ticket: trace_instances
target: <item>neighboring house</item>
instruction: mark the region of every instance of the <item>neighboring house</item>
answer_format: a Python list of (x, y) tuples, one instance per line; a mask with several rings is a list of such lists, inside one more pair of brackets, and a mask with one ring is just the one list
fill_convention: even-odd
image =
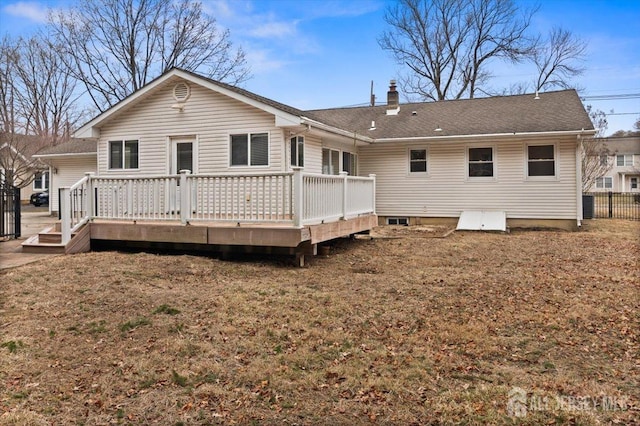
[(605, 138), (604, 141), (611, 155), (601, 157), (601, 161), (606, 161), (611, 167), (610, 171), (604, 176), (598, 177), (590, 191), (595, 192), (640, 192), (640, 136), (627, 136), (623, 137), (613, 137)]
[[(74, 136), (96, 140), (96, 155), (87, 149), (76, 152), (78, 145), (59, 146), (57, 151), (46, 150), (38, 156), (54, 166), (53, 188), (57, 180), (67, 185), (84, 172), (93, 172), (101, 178), (168, 176), (187, 168), (194, 174), (225, 174), (237, 176), (255, 173), (284, 173), (301, 166), (305, 173), (326, 174), (375, 175), (375, 207), (380, 223), (419, 223), (441, 219), (455, 220), (466, 210), (504, 211), (510, 226), (547, 226), (575, 228), (582, 219), (580, 151), (581, 137), (593, 137), (594, 128), (575, 90), (477, 99), (399, 104), (399, 95), (393, 83), (387, 95), (387, 105), (303, 111), (238, 88), (178, 69), (173, 69), (81, 127)], [(70, 166), (69, 175), (63, 165), (63, 160)]]
[(59, 208), (59, 201), (58, 192), (60, 188), (67, 187), (72, 185), (84, 177), (86, 172), (95, 172), (97, 168), (97, 141), (94, 139), (81, 139), (74, 138), (60, 144), (43, 149), (33, 156), (41, 161), (49, 167), (49, 177), (50, 198), (49, 209), (51, 213), (58, 212)]
[(21, 188), (20, 193), (20, 198), (23, 203), (28, 203), (30, 198), (33, 193), (47, 191), (49, 187), (49, 180), (50, 176), (46, 166), (38, 160), (34, 160), (33, 156), (45, 143), (42, 138), (36, 136), (11, 133), (0, 132), (0, 180)]

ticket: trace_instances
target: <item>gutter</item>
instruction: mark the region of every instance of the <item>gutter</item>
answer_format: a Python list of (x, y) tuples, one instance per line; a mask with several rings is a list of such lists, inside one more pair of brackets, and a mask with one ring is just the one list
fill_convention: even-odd
[(360, 135), (356, 132), (348, 131), (331, 126), (325, 124), (309, 118), (304, 116), (301, 117), (301, 123), (309, 125), (311, 127), (341, 136), (347, 137), (351, 139), (355, 139), (363, 142), (371, 144), (377, 140), (366, 136)]
[(412, 142), (431, 141), (459, 139), (477, 139), (500, 138), (521, 137), (545, 136), (549, 137), (558, 136), (579, 136), (587, 134), (595, 134), (597, 130), (588, 130), (580, 129), (582, 130), (562, 131), (534, 132), (521, 132), (505, 133), (483, 134), (458, 135), (438, 136), (401, 137), (395, 138), (378, 138), (373, 141), (377, 143), (398, 142)]
[(34, 158), (40, 158), (44, 159), (53, 158), (68, 157), (93, 156), (97, 156), (97, 152), (83, 152), (81, 153), (72, 153), (50, 154), (38, 154), (31, 156)]

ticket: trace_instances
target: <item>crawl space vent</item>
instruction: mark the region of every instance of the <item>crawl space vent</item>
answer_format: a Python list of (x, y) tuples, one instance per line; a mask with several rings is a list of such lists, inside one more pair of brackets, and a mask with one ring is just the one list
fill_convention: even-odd
[(184, 82), (180, 82), (175, 85), (173, 89), (173, 95), (176, 101), (180, 102), (184, 102), (185, 101), (189, 98), (190, 94), (190, 90), (189, 86), (185, 83)]

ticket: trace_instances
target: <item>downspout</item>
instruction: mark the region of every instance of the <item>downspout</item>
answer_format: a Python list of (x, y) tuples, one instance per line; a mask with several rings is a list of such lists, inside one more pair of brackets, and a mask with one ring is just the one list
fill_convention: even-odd
[(583, 217), (582, 189), (582, 146), (583, 140), (582, 135), (577, 135), (576, 153), (575, 157), (576, 159), (576, 187), (577, 223), (577, 227), (581, 229)]

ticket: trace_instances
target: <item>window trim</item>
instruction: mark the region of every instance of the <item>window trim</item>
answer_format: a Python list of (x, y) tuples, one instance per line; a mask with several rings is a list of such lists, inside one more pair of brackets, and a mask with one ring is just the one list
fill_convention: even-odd
[[(526, 143), (524, 148), (525, 166), (525, 180), (556, 180), (559, 178), (558, 173), (558, 152), (557, 143), (553, 142), (534, 142), (530, 143)], [(529, 146), (548, 146), (553, 146), (554, 175), (547, 175), (531, 176), (529, 173), (529, 165), (530, 161), (529, 156)], [(548, 160), (536, 160), (541, 162), (544, 161), (550, 161)]]
[[(606, 189), (612, 190), (613, 188), (613, 177), (611, 176), (602, 176), (596, 178), (595, 183), (596, 189), (603, 189), (608, 190)], [(606, 186), (606, 180), (609, 179), (611, 183), (611, 186), (609, 187)], [(603, 185), (600, 188), (598, 185), (598, 180), (602, 180)]]
[[(229, 168), (269, 168), (271, 163), (270, 164), (271, 144), (271, 136), (269, 131), (255, 131), (257, 132), (235, 133), (228, 133), (228, 162)], [(251, 139), (253, 135), (263, 135), (263, 134), (267, 135), (267, 164), (255, 165), (251, 165)], [(232, 136), (242, 136), (247, 135), (247, 164), (237, 165), (232, 164), (232, 156), (233, 152), (232, 147)]]
[[(304, 136), (300, 135), (290, 137), (289, 142), (290, 142), (289, 147), (289, 154), (291, 157), (289, 162), (291, 167), (295, 167), (304, 168), (305, 148), (305, 143)], [(302, 146), (302, 160), (300, 165), (300, 158), (299, 147)], [(295, 159), (293, 155), (291, 155), (294, 148), (293, 148), (295, 145)]]
[[(332, 176), (336, 176), (339, 175), (342, 168), (342, 150), (326, 146), (323, 145), (321, 153), (321, 174)], [(331, 167), (333, 166), (332, 161), (332, 152), (338, 152), (338, 170), (333, 173), (329, 172), (325, 174), (324, 167), (324, 152), (325, 150), (329, 151), (329, 166)]]
[[(428, 176), (430, 172), (429, 149), (425, 146), (423, 147), (408, 147), (406, 152), (407, 158), (407, 172), (409, 176)], [(412, 171), (411, 168), (412, 161), (411, 158), (411, 151), (425, 151), (425, 161), (424, 159), (425, 167), (426, 171)]]
[[(495, 144), (485, 144), (479, 145), (473, 144), (475, 145), (465, 145), (465, 175), (467, 181), (478, 182), (484, 182), (497, 181), (498, 176), (497, 149)], [(488, 148), (492, 149), (492, 153), (493, 175), (491, 176), (469, 176), (470, 154), (470, 149), (481, 149), (483, 148)]]
[[(630, 190), (632, 191), (639, 188), (640, 184), (640, 179), (637, 177), (630, 177)], [(634, 182), (635, 184), (635, 189), (634, 186)]]
[(349, 155), (354, 157), (355, 161), (354, 163), (355, 169), (355, 174), (349, 176), (358, 176), (359, 161), (359, 157), (357, 153), (351, 152), (353, 151), (340, 150), (340, 171), (349, 173), (347, 172), (349, 171), (345, 170), (344, 158), (345, 154), (349, 154)]
[[(408, 226), (409, 226), (410, 222), (409, 217), (394, 216), (392, 217), (387, 217), (386, 220), (386, 225)], [(395, 223), (390, 223), (392, 222), (397, 222)], [(406, 222), (404, 223), (399, 223), (401, 222)], [(419, 173), (423, 173), (421, 172), (416, 172)]]
[[(140, 170), (140, 138), (124, 138), (122, 139), (115, 139), (107, 141), (107, 170), (112, 171), (135, 171)], [(137, 167), (125, 167), (125, 150), (127, 142), (135, 142), (137, 147)], [(121, 143), (122, 152), (122, 158), (121, 167), (112, 168), (111, 147), (111, 143)]]
[[(35, 186), (38, 179), (37, 177), (34, 177), (33, 184), (32, 182), (32, 187), (33, 191), (46, 191), (49, 189), (50, 181), (49, 170), (44, 170), (46, 171), (38, 172), (34, 175), (36, 176), (38, 175), (45, 176), (46, 174), (46, 179), (42, 180), (41, 180), (41, 186), (39, 187)], [(42, 185), (43, 184), (46, 180), (46, 185)]]
[[(633, 167), (634, 163), (634, 155), (632, 154), (616, 154), (616, 167)], [(624, 164), (618, 164), (618, 160), (621, 156), (622, 158), (622, 163)], [(630, 164), (627, 164), (627, 159), (629, 159), (630, 157)]]

